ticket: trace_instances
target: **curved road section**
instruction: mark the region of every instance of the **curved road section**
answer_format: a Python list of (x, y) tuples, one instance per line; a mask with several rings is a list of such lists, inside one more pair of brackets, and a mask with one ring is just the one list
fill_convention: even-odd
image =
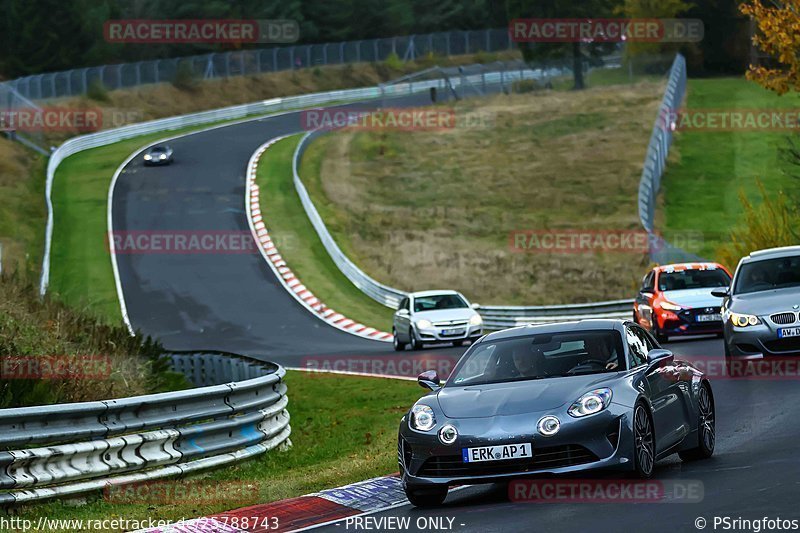
[[(112, 228), (121, 287), (133, 328), (159, 340), (170, 350), (221, 350), (257, 356), (290, 365), (302, 355), (391, 353), (387, 344), (357, 337), (337, 330), (306, 311), (279, 283), (252, 241), (244, 207), (247, 162), (254, 151), (268, 139), (303, 131), (300, 112), (292, 112), (182, 136), (169, 142), (174, 150), (175, 163), (168, 166), (144, 167), (141, 155), (132, 159), (119, 174), (112, 196)], [(220, 239), (210, 250), (186, 253), (176, 250), (177, 239), (208, 238)], [(423, 105), (429, 97), (427, 93), (392, 100), (392, 106)], [(249, 243), (249, 252), (232, 250), (243, 239)], [(356, 104), (362, 109), (374, 104)]]

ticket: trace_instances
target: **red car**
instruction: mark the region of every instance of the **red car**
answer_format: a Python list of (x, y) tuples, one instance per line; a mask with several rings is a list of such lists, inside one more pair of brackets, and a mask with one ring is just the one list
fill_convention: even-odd
[(641, 288), (634, 302), (633, 320), (650, 331), (659, 342), (665, 342), (669, 336), (708, 334), (722, 335), (723, 325), (720, 308), (722, 299), (711, 294), (713, 288), (730, 286), (731, 275), (725, 267), (717, 263), (706, 262), (663, 265), (654, 268), (644, 276)]

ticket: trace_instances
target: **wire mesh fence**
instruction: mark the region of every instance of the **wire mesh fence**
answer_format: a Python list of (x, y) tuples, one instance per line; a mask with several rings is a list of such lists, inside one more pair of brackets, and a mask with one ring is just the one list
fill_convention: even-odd
[(11, 91), (29, 100), (40, 100), (82, 95), (87, 93), (92, 84), (101, 84), (106, 90), (135, 87), (140, 85), (174, 81), (181, 73), (206, 79), (221, 78), (281, 71), (315, 66), (384, 61), (394, 54), (400, 59), (408, 61), (431, 55), (444, 56), (471, 54), (480, 52), (493, 53), (514, 49), (507, 28), (467, 31), (456, 31), (393, 37), (389, 38), (255, 49), (91, 67), (23, 77), (0, 84), (0, 96)]

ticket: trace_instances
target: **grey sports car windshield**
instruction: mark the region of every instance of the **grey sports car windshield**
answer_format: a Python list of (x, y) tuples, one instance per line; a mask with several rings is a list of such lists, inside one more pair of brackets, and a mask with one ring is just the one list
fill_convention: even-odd
[(445, 386), (463, 386), (604, 373), (625, 370), (625, 360), (621, 335), (616, 330), (587, 330), (530, 335), (504, 339), (493, 342), (482, 342), (471, 347), (459, 363)]
[(800, 286), (800, 256), (791, 256), (743, 263), (737, 275), (733, 294), (740, 294), (758, 292), (768, 290)]

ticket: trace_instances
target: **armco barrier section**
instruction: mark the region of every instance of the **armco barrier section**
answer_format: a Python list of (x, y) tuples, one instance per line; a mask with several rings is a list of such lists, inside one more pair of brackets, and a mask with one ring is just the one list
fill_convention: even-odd
[(0, 410), (0, 451), (0, 479), (0, 506), (69, 495), (177, 475), (187, 474), (252, 457), (282, 445), (289, 445), (290, 427), (283, 367), (229, 354), (189, 353), (172, 355), (172, 366), (199, 387), (181, 391), (102, 401), (5, 409)]
[(656, 234), (654, 223), (657, 197), (661, 186), (661, 180), (665, 170), (669, 150), (673, 140), (674, 125), (671, 118), (680, 109), (687, 87), (687, 74), (685, 57), (677, 53), (670, 70), (667, 86), (652, 131), (643, 167), (638, 194), (638, 205), (640, 222), (650, 237), (650, 241), (659, 245), (651, 247), (650, 254), (651, 261), (660, 264), (678, 262), (691, 262), (703, 260), (698, 256), (680, 249), (670, 244)]
[[(326, 250), (338, 268), (354, 285), (371, 298), (388, 307), (396, 309), (401, 299), (408, 294), (404, 291), (385, 285), (373, 279), (350, 260), (337, 244), (327, 228), (301, 180), (299, 173), (300, 160), (311, 141), (326, 132), (316, 131), (305, 135), (297, 145), (293, 159), (293, 180), (304, 209)], [(560, 322), (591, 318), (626, 318), (631, 316), (633, 299), (570, 305), (538, 306), (480, 306), (478, 310), (484, 320), (485, 326), (490, 329), (500, 329), (533, 323)]]

